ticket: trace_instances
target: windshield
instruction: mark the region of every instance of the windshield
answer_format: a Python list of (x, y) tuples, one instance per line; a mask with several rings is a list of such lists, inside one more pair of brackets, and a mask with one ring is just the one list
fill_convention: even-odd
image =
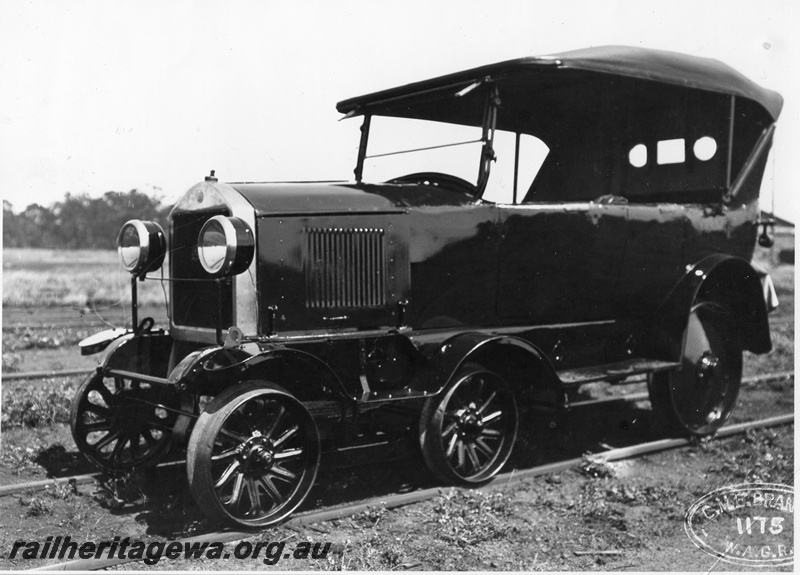
[(424, 120), (376, 116), (371, 120), (368, 146), (364, 164), (364, 179), (373, 182), (387, 182), (406, 175), (424, 172), (445, 173), (462, 179), (473, 185), (477, 185), (482, 144), (482, 128)]
[[(482, 148), (482, 128), (436, 121), (380, 116), (372, 116), (367, 149), (364, 162), (363, 179), (370, 182), (392, 182), (403, 183), (403, 177), (416, 174), (445, 174), (464, 181), (463, 190), (468, 193), (474, 193), (479, 179)], [(517, 154), (517, 134), (499, 130), (494, 133), (493, 144), (494, 156), (488, 181), (482, 199), (497, 203), (516, 203), (531, 185), (549, 150), (542, 140), (527, 134), (520, 134)], [(516, 202), (514, 191), (515, 174), (517, 183)], [(518, 167), (514, 159), (518, 154), (520, 162)]]

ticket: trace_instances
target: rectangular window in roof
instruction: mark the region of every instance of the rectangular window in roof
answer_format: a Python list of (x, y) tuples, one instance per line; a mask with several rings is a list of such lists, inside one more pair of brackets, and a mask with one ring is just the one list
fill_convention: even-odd
[(685, 163), (685, 141), (682, 137), (677, 139), (664, 140), (657, 142), (657, 162), (659, 165)]

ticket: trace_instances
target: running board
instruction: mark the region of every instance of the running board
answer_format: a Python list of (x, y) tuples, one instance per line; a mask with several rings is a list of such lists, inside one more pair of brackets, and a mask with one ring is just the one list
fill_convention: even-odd
[(574, 369), (560, 370), (556, 372), (564, 386), (569, 386), (598, 381), (618, 382), (634, 375), (649, 373), (678, 368), (680, 363), (669, 362), (642, 358), (633, 358), (623, 361)]

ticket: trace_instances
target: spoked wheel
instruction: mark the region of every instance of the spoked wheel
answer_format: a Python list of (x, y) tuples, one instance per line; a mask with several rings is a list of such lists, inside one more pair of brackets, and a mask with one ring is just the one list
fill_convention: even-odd
[(72, 404), (71, 415), (71, 427), (73, 438), (80, 452), (97, 466), (109, 473), (125, 473), (157, 463), (167, 452), (172, 429), (177, 417), (176, 411), (180, 404), (177, 392), (173, 387), (153, 385), (148, 383), (119, 377), (107, 378), (98, 372), (88, 377), (80, 387)]
[(665, 421), (672, 431), (698, 436), (712, 435), (724, 424), (735, 406), (741, 384), (742, 370), (742, 351), (735, 329), (723, 310), (700, 307), (691, 314), (686, 330), (681, 370), (653, 374), (649, 382), (649, 393), (653, 408)]
[(313, 485), (319, 465), (320, 443), (316, 424), (307, 409), (293, 396), (282, 390), (255, 382), (247, 382), (228, 389), (214, 399), (200, 416), (190, 438), (187, 454), (187, 472), (192, 493), (198, 504), (211, 518), (248, 527), (263, 527), (279, 522), (293, 512), (303, 501)]
[(517, 405), (513, 391), (502, 377), (477, 365), (469, 365), (463, 369), (439, 395), (428, 400), (422, 412), (420, 423), (420, 441), (424, 458), (428, 467), (437, 477), (448, 482), (465, 483), (478, 483), (488, 480), (500, 470), (510, 456), (516, 437), (518, 421)]

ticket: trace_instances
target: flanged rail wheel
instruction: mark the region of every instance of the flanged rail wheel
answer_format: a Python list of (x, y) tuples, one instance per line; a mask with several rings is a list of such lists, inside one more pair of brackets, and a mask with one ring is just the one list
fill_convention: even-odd
[(736, 403), (742, 379), (742, 352), (737, 334), (727, 313), (720, 308), (698, 307), (690, 316), (686, 330), (681, 369), (675, 371), (655, 373), (651, 376), (648, 387), (652, 406), (673, 432), (698, 436), (712, 435), (726, 422)]
[(464, 368), (442, 392), (428, 401), (423, 409), (420, 421), (420, 440), (423, 456), (428, 467), (437, 477), (448, 482), (463, 483), (481, 483), (491, 478), (501, 469), (510, 455), (516, 438), (518, 422), (518, 410), (513, 390), (501, 376), (478, 365), (470, 364)]
[(172, 431), (180, 404), (177, 391), (172, 386), (163, 386), (121, 377), (106, 377), (97, 372), (87, 377), (76, 393), (71, 410), (71, 431), (77, 447), (91, 462), (106, 472), (113, 473), (124, 473), (147, 467), (158, 462), (167, 452)]
[(256, 382), (246, 382), (229, 388), (215, 398), (200, 415), (190, 438), (187, 454), (187, 472), (192, 495), (210, 518), (249, 527), (263, 527), (282, 521), (301, 504), (313, 485), (319, 465), (320, 443), (317, 427), (311, 415), (299, 400), (283, 390)]

